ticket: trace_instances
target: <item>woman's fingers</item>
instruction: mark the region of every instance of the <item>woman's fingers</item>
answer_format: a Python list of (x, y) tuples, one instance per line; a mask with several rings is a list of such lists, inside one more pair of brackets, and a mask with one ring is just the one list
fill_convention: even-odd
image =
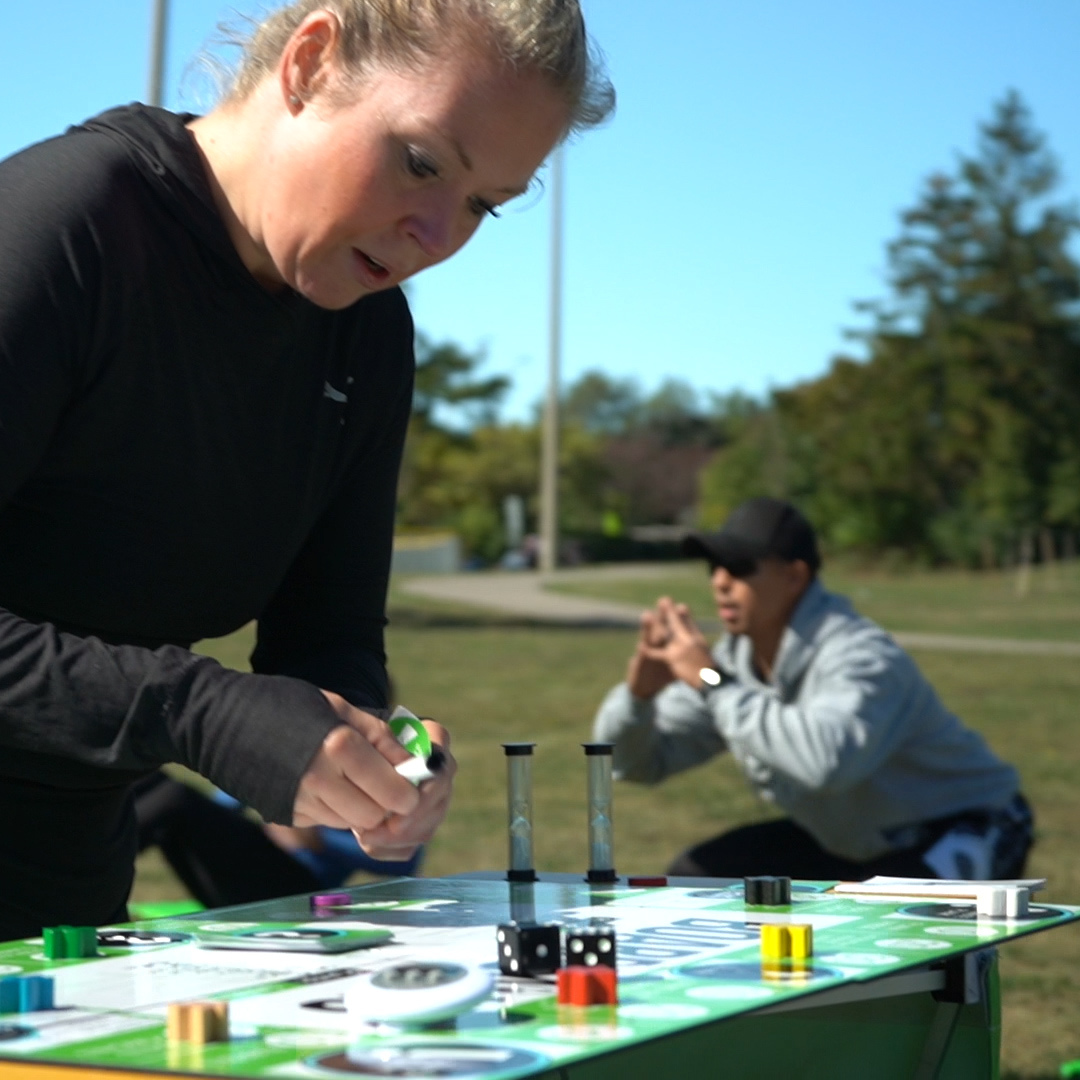
[(375, 827), (390, 813), (407, 815), (415, 811), (421, 798), (414, 786), (398, 774), (383, 752), (351, 725), (340, 725), (328, 734), (300, 783), (294, 807), (294, 825), (319, 824), (365, 830)]
[(390, 762), (395, 765), (409, 759), (409, 752), (397, 741), (386, 722), (374, 715), (353, 705), (341, 696), (329, 691), (323, 690), (324, 695), (342, 721), (360, 734)]
[(421, 793), (421, 802), (414, 814), (389, 817), (375, 827), (361, 831), (361, 845), (372, 854), (376, 851), (414, 849), (418, 846), (429, 841), (445, 817), (450, 803), (450, 788), (436, 789), (433, 781), (427, 781), (424, 786), (427, 790)]
[(294, 810), (294, 825), (319, 824), (352, 829), (364, 850), (379, 858), (405, 859), (421, 844), (427, 842), (447, 815), (457, 763), (450, 751), (450, 736), (446, 728), (432, 719), (422, 721), (434, 745), (440, 749), (443, 763), (435, 776), (416, 787), (397, 773), (394, 766), (410, 759), (409, 753), (395, 739), (387, 724), (373, 715), (355, 707), (336, 694), (323, 692), (343, 724), (330, 732), (300, 784)]
[[(395, 815), (366, 831), (358, 838), (365, 850), (372, 854), (396, 851), (395, 858), (407, 858), (409, 852), (430, 839), (444, 819), (449, 808), (457, 764), (450, 750), (450, 734), (442, 725), (432, 719), (423, 719), (423, 723), (434, 745), (441, 750), (443, 757), (442, 766), (433, 778), (423, 782), (419, 789), (419, 801), (415, 811), (406, 815)], [(388, 857), (383, 853), (377, 857)]]

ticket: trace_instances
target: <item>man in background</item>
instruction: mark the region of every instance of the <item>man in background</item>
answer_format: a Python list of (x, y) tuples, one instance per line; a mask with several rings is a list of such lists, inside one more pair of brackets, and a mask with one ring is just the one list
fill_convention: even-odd
[(947, 710), (912, 660), (881, 627), (859, 615), (845, 598), (827, 592), (817, 577), (821, 561), (813, 528), (792, 504), (763, 496), (740, 505), (718, 532), (691, 535), (684, 543), (685, 553), (706, 559), (719, 616), (727, 632), (712, 649), (684, 606), (665, 597), (642, 616), (640, 636), (624, 681), (608, 693), (594, 722), (594, 739), (613, 742), (616, 777), (653, 784), (729, 749), (761, 799), (780, 808), (786, 816), (737, 828), (696, 845), (676, 858), (668, 872), (678, 875), (736, 877), (773, 874), (805, 879), (861, 880), (877, 874), (981, 880), (1021, 877), (1032, 838), (1032, 819), (1015, 771)]

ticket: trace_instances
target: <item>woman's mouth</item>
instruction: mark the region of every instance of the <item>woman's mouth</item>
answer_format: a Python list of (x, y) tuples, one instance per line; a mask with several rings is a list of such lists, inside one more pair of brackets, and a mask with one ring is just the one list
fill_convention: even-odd
[(371, 256), (359, 249), (353, 248), (353, 259), (357, 276), (361, 283), (370, 288), (383, 288), (390, 282), (391, 272), (387, 267)]

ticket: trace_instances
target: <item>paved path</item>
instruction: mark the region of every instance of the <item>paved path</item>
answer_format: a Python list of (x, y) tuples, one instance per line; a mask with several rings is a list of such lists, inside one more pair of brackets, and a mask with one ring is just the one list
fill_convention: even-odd
[[(619, 564), (586, 569), (561, 570), (549, 575), (532, 572), (484, 572), (409, 577), (399, 583), (403, 592), (438, 600), (470, 605), (519, 617), (564, 624), (637, 627), (641, 608), (633, 604), (569, 595), (551, 591), (543, 587), (547, 582), (647, 578), (657, 575), (657, 566), (648, 564)], [(901, 632), (893, 635), (902, 646), (927, 650), (1022, 655), (1042, 655), (1080, 658), (1080, 643), (911, 632)], [(720, 622), (714, 620), (701, 623), (706, 632), (718, 632)]]
[(470, 605), (517, 616), (553, 622), (592, 625), (637, 626), (641, 609), (633, 604), (569, 595), (547, 590), (544, 586), (548, 582), (592, 580), (654, 576), (657, 570), (647, 565), (627, 564), (586, 571), (568, 570), (545, 575), (534, 572), (508, 572), (490, 571), (444, 575), (419, 576), (403, 579), (400, 586), (402, 591), (434, 599)]

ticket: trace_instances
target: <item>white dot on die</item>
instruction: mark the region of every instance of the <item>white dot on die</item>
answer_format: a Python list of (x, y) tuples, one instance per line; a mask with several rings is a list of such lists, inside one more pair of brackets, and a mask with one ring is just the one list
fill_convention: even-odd
[(547, 946), (543, 944), (539, 944), (536, 948), (536, 956), (540, 958), (545, 958), (548, 954), (548, 950)]
[(510, 956), (512, 952), (511, 946), (507, 944), (508, 945), (504, 945), (503, 950), (504, 955)]
[(601, 952), (609, 952), (611, 949), (611, 942), (606, 939), (601, 939), (598, 943), (598, 950)]
[(598, 964), (599, 960), (598, 956), (594, 953), (587, 953), (584, 958), (587, 966), (594, 966)]
[(577, 953), (581, 953), (584, 949), (584, 944), (579, 940), (573, 940), (570, 944), (571, 951)]
[(518, 970), (519, 962), (515, 959), (511, 959), (510, 964), (511, 970), (515, 971)]
[(499, 930), (497, 934), (497, 940), (501, 942), (506, 941), (506, 936), (504, 931)]

